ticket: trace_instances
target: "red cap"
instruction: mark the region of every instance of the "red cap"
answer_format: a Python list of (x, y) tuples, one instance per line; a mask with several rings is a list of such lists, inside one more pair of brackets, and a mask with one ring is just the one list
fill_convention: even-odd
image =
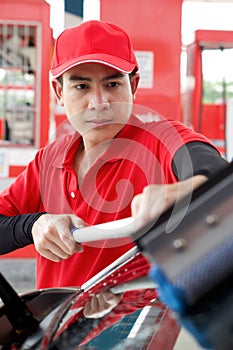
[(114, 68), (125, 73), (131, 73), (134, 69), (138, 70), (138, 65), (136, 60), (131, 42), (127, 33), (121, 28), (113, 24), (95, 20), (84, 22), (80, 25), (63, 31), (57, 39), (55, 45), (55, 49), (50, 72), (53, 79), (58, 77), (71, 68), (83, 63), (94, 62), (103, 64)]

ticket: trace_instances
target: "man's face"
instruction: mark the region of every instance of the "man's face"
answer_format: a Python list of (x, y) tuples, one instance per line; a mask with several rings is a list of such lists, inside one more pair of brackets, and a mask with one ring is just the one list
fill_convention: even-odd
[(59, 103), (65, 107), (67, 116), (74, 128), (82, 135), (86, 149), (90, 149), (100, 143), (114, 138), (128, 120), (132, 110), (132, 104), (139, 80), (138, 75), (134, 76), (130, 79), (128, 74), (124, 74), (110, 67), (96, 63), (88, 63), (79, 65), (71, 69), (63, 74), (63, 87), (60, 89), (57, 81), (54, 86)]

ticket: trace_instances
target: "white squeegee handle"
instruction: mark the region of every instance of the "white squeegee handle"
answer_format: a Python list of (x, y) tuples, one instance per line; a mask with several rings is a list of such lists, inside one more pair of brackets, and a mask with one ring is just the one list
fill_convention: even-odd
[(96, 225), (79, 228), (75, 228), (71, 230), (73, 236), (76, 242), (81, 243), (109, 239), (114, 239), (128, 237), (137, 230), (136, 229), (134, 218), (129, 217), (122, 219), (108, 222)]

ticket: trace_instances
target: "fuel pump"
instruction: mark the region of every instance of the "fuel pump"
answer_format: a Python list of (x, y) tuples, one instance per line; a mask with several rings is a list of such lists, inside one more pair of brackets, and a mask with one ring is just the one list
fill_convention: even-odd
[(183, 104), (183, 121), (187, 124), (191, 125), (195, 130), (202, 133), (208, 137), (228, 160), (232, 160), (232, 153), (230, 145), (231, 133), (231, 121), (233, 117), (231, 105), (233, 96), (232, 89), (233, 82), (231, 62), (233, 55), (233, 32), (229, 31), (201, 30), (195, 32), (195, 41), (187, 47), (187, 87), (184, 93)]

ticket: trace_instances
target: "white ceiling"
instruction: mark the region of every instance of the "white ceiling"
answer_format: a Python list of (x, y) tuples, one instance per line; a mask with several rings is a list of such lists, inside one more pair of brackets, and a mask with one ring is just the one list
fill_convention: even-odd
[(194, 32), (199, 29), (220, 30), (228, 30), (233, 31), (232, 10), (233, 12), (233, 0), (224, 0), (220, 1), (212, 0), (183, 0), (182, 19), (182, 41), (184, 45), (190, 44), (194, 39)]
[(200, 2), (211, 3), (215, 2), (216, 3), (233, 3), (233, 0), (182, 0), (185, 2)]

